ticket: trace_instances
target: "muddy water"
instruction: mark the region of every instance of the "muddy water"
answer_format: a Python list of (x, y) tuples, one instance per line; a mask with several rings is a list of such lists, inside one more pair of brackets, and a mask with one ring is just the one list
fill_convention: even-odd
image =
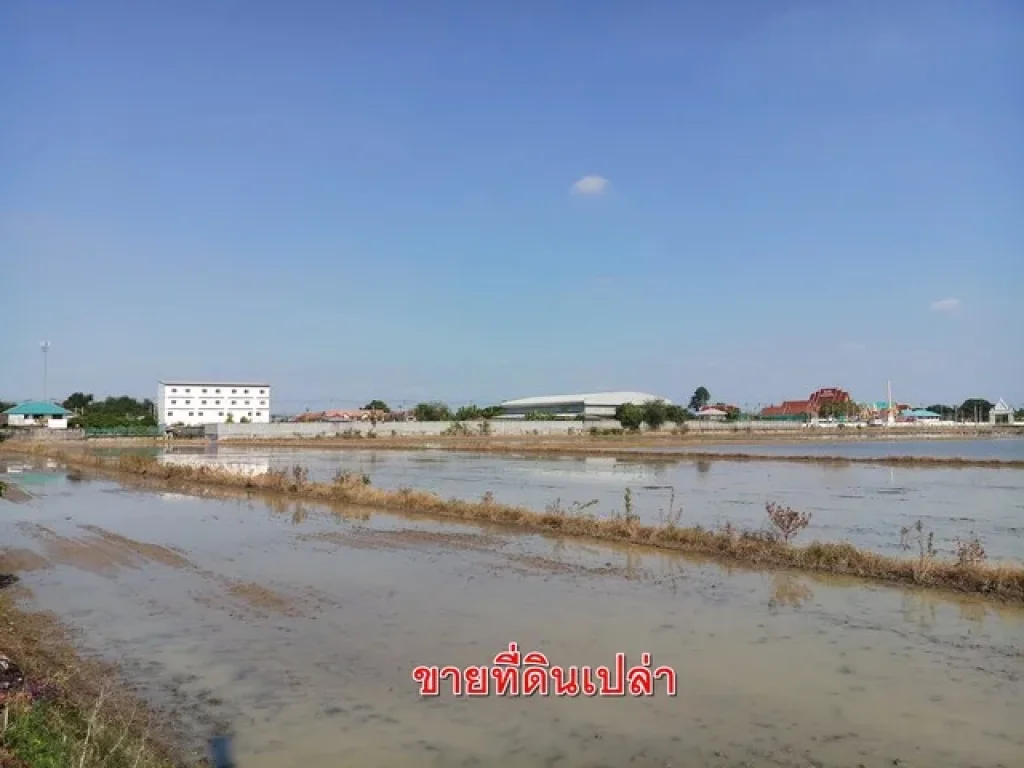
[(700, 451), (705, 452), (745, 453), (782, 456), (805, 455), (836, 456), (847, 458), (925, 457), (946, 458), (959, 458), (983, 460), (1024, 460), (1024, 436), (1014, 436), (974, 439), (908, 439), (904, 437), (887, 440), (873, 439), (860, 441), (835, 437), (820, 436), (819, 440), (798, 440), (780, 443), (759, 442), (743, 443), (739, 441), (715, 445), (711, 444), (659, 449), (668, 452)]
[(811, 525), (804, 537), (846, 541), (887, 554), (900, 554), (900, 529), (920, 520), (935, 534), (936, 546), (949, 556), (956, 537), (966, 538), (972, 531), (981, 537), (990, 558), (1024, 561), (1024, 470), (963, 468), (893, 468), (877, 466), (681, 460), (657, 461), (608, 457), (543, 457), (501, 456), (431, 451), (258, 450), (221, 447), (200, 452), (193, 458), (239, 466), (247, 460), (255, 467), (284, 467), (297, 462), (310, 468), (313, 479), (328, 480), (338, 469), (368, 473), (376, 486), (393, 489), (405, 486), (433, 490), (448, 498), (477, 499), (490, 490), (500, 502), (520, 504), (540, 510), (557, 501), (565, 506), (597, 500), (588, 511), (607, 516), (624, 510), (623, 491), (630, 487), (635, 511), (647, 523), (667, 519), (670, 507), (681, 511), (681, 523), (715, 526), (728, 522), (755, 529), (765, 524), (764, 502), (774, 501), (813, 513)]
[[(459, 765), (964, 766), (1020, 766), (1024, 614), (977, 601), (787, 574), (725, 569), (711, 562), (518, 535), (474, 526), (449, 526), (356, 510), (136, 492), (105, 481), (71, 482), (52, 472), (52, 480), (27, 486), (33, 498), (19, 505), (0, 501), (0, 542), (28, 564), (21, 574), (40, 607), (55, 610), (80, 630), (83, 647), (116, 660), (157, 702), (178, 707), (190, 737), (204, 737), (214, 721), (229, 724), (236, 734), (241, 768), (288, 765)], [(554, 664), (608, 664), (620, 650), (634, 663), (644, 651), (678, 671), (679, 696), (642, 699), (420, 699), (409, 673), (415, 664), (486, 664), (512, 640), (547, 654)]]

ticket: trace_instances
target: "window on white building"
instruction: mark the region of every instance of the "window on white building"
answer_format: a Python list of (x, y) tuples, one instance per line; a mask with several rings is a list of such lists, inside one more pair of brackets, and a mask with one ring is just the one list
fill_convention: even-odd
[(237, 394), (237, 389), (232, 389), (232, 394)]
[(202, 405), (206, 405), (207, 404), (207, 400), (203, 399), (201, 402)]
[(208, 389), (204, 387), (203, 389), (202, 387), (202, 393), (207, 393)]
[(189, 412), (189, 414), (187, 414), (191, 417), (194, 416), (194, 412)]
[(261, 400), (259, 404), (262, 406), (264, 406), (267, 404), (266, 401), (267, 400)]
[(264, 389), (260, 389), (258, 393), (262, 395), (265, 394), (265, 390)]
[(249, 411), (251, 412), (248, 412), (248, 416), (253, 416), (253, 412)]
[(220, 388), (216, 388), (215, 391), (215, 393), (219, 394), (221, 392)]
[(231, 405), (235, 405), (237, 402), (236, 400), (232, 400), (231, 403)]
[(169, 417), (173, 416), (173, 411), (168, 411), (167, 414), (168, 418)]
[(177, 392), (177, 389), (176, 388), (172, 388), (171, 391), (175, 393)]
[(185, 405), (189, 405), (191, 404), (191, 400), (187, 399), (185, 401)]
[(250, 400), (246, 400), (245, 403), (247, 406), (251, 404), (251, 402)]
[(224, 416), (224, 412), (220, 412), (219, 411), (218, 416), (222, 417)]
[(185, 392), (188, 393), (190, 393), (190, 388), (185, 388)]
[(176, 400), (172, 399), (171, 402), (171, 404), (176, 404)]
[(249, 390), (248, 389), (244, 389), (244, 394), (249, 394)]
[(221, 401), (220, 400), (216, 400), (215, 403), (216, 405), (220, 405), (221, 403)]
[(200, 417), (204, 416), (204, 414), (201, 410), (198, 414)]

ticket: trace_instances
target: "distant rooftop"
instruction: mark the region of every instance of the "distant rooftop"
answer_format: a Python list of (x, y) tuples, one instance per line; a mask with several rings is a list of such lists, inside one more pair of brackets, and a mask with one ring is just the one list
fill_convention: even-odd
[(19, 415), (35, 417), (40, 416), (53, 416), (64, 417), (72, 414), (61, 406), (49, 401), (26, 401), (4, 411), (4, 415)]
[(206, 386), (222, 386), (264, 387), (269, 388), (270, 384), (259, 382), (231, 381), (209, 381), (190, 379), (176, 379), (172, 380), (161, 380), (157, 383), (164, 385), (183, 385)]
[(503, 407), (554, 406), (582, 403), (588, 406), (615, 406), (625, 403), (641, 403), (651, 400), (663, 400), (667, 405), (671, 402), (652, 394), (637, 392), (602, 392), (592, 393), (529, 397), (505, 401), (499, 404)]

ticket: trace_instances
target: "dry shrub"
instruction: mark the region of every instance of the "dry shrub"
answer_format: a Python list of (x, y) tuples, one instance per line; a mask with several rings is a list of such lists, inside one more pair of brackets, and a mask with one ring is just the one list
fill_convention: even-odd
[(766, 502), (766, 512), (769, 520), (776, 529), (783, 540), (787, 544), (802, 530), (808, 526), (811, 520), (811, 514), (799, 512), (791, 508), (780, 505), (774, 502)]

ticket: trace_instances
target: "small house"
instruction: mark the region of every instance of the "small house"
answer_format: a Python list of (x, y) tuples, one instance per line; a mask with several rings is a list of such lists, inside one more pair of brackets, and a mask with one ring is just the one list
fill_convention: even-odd
[(697, 411), (695, 415), (699, 419), (707, 421), (724, 421), (728, 415), (727, 411), (714, 407), (707, 406)]
[(991, 424), (1014, 424), (1014, 411), (1012, 407), (1008, 405), (1004, 399), (1000, 398), (996, 404), (989, 410), (989, 420)]
[(28, 401), (10, 408), (2, 413), (9, 427), (63, 429), (68, 428), (68, 419), (74, 415), (66, 409), (54, 403), (46, 401)]
[(941, 420), (941, 414), (927, 409), (920, 408), (916, 409), (910, 409), (900, 413), (900, 417), (907, 420), (917, 422), (934, 423)]

